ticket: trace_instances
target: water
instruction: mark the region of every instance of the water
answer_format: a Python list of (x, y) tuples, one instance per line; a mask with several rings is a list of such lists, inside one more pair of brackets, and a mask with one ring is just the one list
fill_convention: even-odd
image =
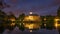
[(2, 33), (5, 34), (58, 34), (59, 32), (58, 31), (54, 29), (52, 30), (42, 29), (31, 32), (28, 31), (30, 30), (24, 30), (22, 33), (22, 31), (18, 29), (18, 28), (17, 26), (14, 30), (9, 32), (10, 31), (6, 30)]

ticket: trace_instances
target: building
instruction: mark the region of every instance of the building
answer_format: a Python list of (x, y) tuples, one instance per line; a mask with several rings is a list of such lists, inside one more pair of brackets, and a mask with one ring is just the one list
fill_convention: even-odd
[(25, 28), (30, 30), (39, 29), (40, 27), (40, 23), (41, 19), (40, 21), (40, 16), (36, 14), (32, 14), (32, 12), (30, 12), (30, 14), (26, 16), (25, 17), (23, 21), (24, 26)]

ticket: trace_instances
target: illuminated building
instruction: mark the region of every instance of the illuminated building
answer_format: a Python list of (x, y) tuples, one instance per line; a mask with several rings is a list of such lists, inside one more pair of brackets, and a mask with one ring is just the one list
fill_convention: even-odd
[[(31, 30), (36, 29), (39, 29), (40, 27), (40, 20), (41, 22), (40, 16), (39, 16), (36, 14), (32, 14), (32, 12), (30, 12), (30, 14), (26, 16), (25, 17), (23, 21), (24, 27), (27, 29), (31, 29), (29, 30), (33, 29)], [(32, 32), (33, 31), (31, 31), (31, 32)]]
[(56, 29), (60, 27), (60, 19), (58, 17), (54, 19), (55, 23), (55, 25)]
[(57, 31), (58, 29), (59, 33), (60, 34), (60, 18), (58, 17), (57, 17), (53, 20), (55, 21), (55, 25), (54, 25)]

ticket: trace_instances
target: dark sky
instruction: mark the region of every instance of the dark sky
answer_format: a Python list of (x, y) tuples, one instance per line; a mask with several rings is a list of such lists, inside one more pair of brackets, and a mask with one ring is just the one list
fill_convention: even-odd
[(57, 10), (60, 4), (60, 0), (5, 0), (5, 2), (11, 6), (10, 8), (6, 8), (3, 10), (7, 13), (10, 11), (14, 13), (16, 15), (18, 15), (22, 13), (29, 14), (30, 10), (31, 11), (34, 13), (41, 15), (51, 15), (49, 14), (54, 15), (56, 15)]

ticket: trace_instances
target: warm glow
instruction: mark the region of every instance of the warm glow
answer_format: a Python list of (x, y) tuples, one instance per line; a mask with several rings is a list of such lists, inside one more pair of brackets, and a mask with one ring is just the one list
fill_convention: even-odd
[(58, 24), (58, 22), (60, 19), (55, 19), (55, 27), (58, 28), (56, 27), (60, 26), (60, 24)]
[(30, 12), (30, 15), (25, 16), (24, 21), (23, 19), (24, 26), (25, 28), (30, 30), (33, 29), (38, 29), (40, 26), (40, 20), (41, 22), (40, 16), (36, 15), (37, 14), (32, 14), (32, 12)]
[(40, 21), (40, 17), (38, 16), (26, 16), (23, 21), (30, 21), (28, 20), (33, 21)]
[(25, 27), (29, 29), (36, 29), (40, 27), (39, 24), (24, 24)]
[(29, 31), (32, 32), (32, 30)]
[(14, 26), (15, 24), (16, 23), (11, 23), (11, 26)]
[(59, 19), (55, 19), (56, 23)]
[(30, 24), (29, 27), (29, 29), (33, 29), (34, 24)]
[(31, 20), (35, 20), (33, 18), (33, 16), (29, 16), (30, 21)]
[(15, 19), (10, 19), (11, 21), (15, 21)]
[(30, 28), (28, 29), (33, 29), (34, 24), (27, 24), (24, 26)]
[(57, 24), (56, 22), (55, 25), (56, 29), (58, 25)]
[(57, 25), (60, 26), (60, 24)]
[(46, 20), (46, 18), (43, 19)]

